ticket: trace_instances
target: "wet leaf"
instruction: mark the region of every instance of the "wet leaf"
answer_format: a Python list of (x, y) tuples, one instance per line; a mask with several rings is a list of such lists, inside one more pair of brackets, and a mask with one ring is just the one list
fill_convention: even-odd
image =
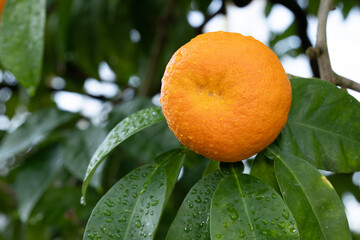
[(298, 233), (296, 229), (295, 222), (288, 208), (276, 191), (258, 179), (250, 175), (242, 174), (238, 171), (232, 168), (232, 173), (221, 180), (213, 196), (211, 205), (210, 218), (211, 239), (227, 240), (232, 239), (299, 239)]
[(171, 225), (166, 239), (169, 240), (175, 239), (180, 240), (196, 239), (201, 240), (210, 240), (210, 227), (209, 223), (210, 217), (210, 212), (211, 198), (219, 183), (222, 178), (218, 170), (216, 172), (208, 174), (208, 175), (200, 180), (197, 184), (192, 187), (183, 202), (176, 216), (176, 217)]
[(141, 167), (134, 170), (121, 179), (105, 194), (97, 204), (92, 213), (88, 222), (83, 239), (126, 239), (130, 240), (145, 239), (153, 239), (155, 230), (160, 219), (166, 195), (166, 174), (162, 166), (153, 164)]
[(129, 137), (145, 128), (162, 121), (165, 119), (162, 113), (161, 108), (157, 107), (153, 107), (151, 108), (143, 109), (129, 116), (123, 120), (113, 128), (102, 143), (98, 148), (92, 157), (88, 166), (82, 188), (82, 192), (84, 198), (85, 196), (86, 190), (90, 180), (96, 169), (99, 165), (112, 150)]
[(5, 68), (12, 72), (21, 85), (22, 85), (27, 89), (30, 94), (34, 94), (41, 77), (42, 64), (44, 44), (44, 32), (46, 8), (46, 0), (6, 0), (6, 9), (3, 13), (1, 21), (0, 36), (0, 59)]
[(351, 235), (342, 203), (339, 197), (330, 182), (318, 170), (305, 160), (290, 154), (281, 152), (273, 147), (268, 147), (266, 154), (275, 161), (274, 167), (276, 176), (281, 190), (282, 195), (294, 216), (301, 238), (302, 239), (351, 239)]
[(317, 168), (330, 171), (339, 172), (352, 172), (360, 170), (360, 103), (352, 96), (328, 82), (317, 79), (311, 79), (293, 78), (291, 81), (293, 92), (293, 96), (291, 108), (287, 124), (273, 145), (282, 151), (306, 160)]
[(50, 185), (59, 171), (61, 171), (63, 162), (61, 148), (56, 145), (52, 145), (41, 150), (32, 156), (28, 159), (25, 165), (20, 168), (15, 183), (15, 191), (18, 203), (18, 208), (20, 219), (24, 222), (26, 222), (33, 208), (42, 195), (45, 191)]

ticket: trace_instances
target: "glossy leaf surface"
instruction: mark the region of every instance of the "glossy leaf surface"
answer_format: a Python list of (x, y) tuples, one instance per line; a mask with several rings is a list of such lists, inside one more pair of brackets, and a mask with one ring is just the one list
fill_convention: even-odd
[(294, 216), (301, 238), (305, 240), (309, 239), (352, 239), (342, 203), (339, 197), (329, 181), (315, 168), (311, 164), (304, 160), (295, 156), (277, 151), (275, 148), (272, 147), (267, 149), (267, 153), (275, 162), (274, 166), (276, 175), (281, 191), (282, 195)]
[(210, 211), (211, 201), (213, 194), (222, 178), (218, 170), (216, 172), (208, 174), (207, 176), (203, 178), (195, 185), (191, 189), (184, 200), (170, 228), (166, 239), (169, 240), (175, 239), (182, 240), (196, 239), (201, 240), (210, 240)]
[(26, 88), (30, 94), (34, 94), (37, 84), (39, 83), (41, 74), (44, 44), (44, 32), (46, 8), (46, 0), (6, 0), (6, 9), (3, 13), (1, 21), (0, 36), (0, 58), (5, 68), (12, 72), (20, 83), (22, 85)]
[(162, 113), (161, 108), (157, 107), (153, 107), (151, 108), (143, 109), (131, 115), (124, 119), (110, 131), (106, 138), (98, 148), (92, 157), (88, 166), (84, 180), (83, 184), (82, 191), (83, 196), (85, 196), (86, 190), (90, 180), (96, 169), (99, 165), (112, 150), (129, 137), (145, 128), (164, 120), (165, 119)]
[(317, 79), (307, 79), (295, 78), (291, 80), (293, 92), (292, 104), (287, 124), (274, 144), (282, 151), (297, 156), (306, 160), (317, 168), (337, 172), (351, 172), (360, 170), (360, 103), (350, 95), (329, 82)]
[(232, 168), (232, 173), (223, 179), (218, 186), (213, 196), (211, 207), (210, 219), (211, 239), (267, 239), (300, 239), (296, 228), (294, 218), (280, 196), (273, 189), (256, 178), (250, 175), (243, 174)]

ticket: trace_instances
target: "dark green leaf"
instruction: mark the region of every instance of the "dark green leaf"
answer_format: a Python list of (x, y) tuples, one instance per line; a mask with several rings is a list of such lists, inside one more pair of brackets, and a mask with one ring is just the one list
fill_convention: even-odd
[[(104, 129), (91, 125), (88, 129), (84, 130), (74, 129), (67, 133), (66, 137), (63, 142), (64, 162), (66, 168), (75, 176), (81, 180), (84, 178), (86, 171), (87, 167), (92, 156), (97, 148), (106, 137), (106, 133)], [(101, 187), (101, 179), (102, 177), (101, 168), (98, 168), (95, 172), (90, 182), (95, 188), (100, 189)]]
[(210, 211), (211, 199), (215, 190), (219, 183), (222, 178), (218, 170), (216, 172), (208, 174), (207, 176), (200, 180), (197, 184), (193, 186), (184, 200), (179, 210), (175, 219), (170, 227), (168, 234), (166, 239), (171, 240), (175, 239), (180, 240), (198, 239), (199, 240), (210, 240), (210, 227), (209, 223), (210, 217)]
[(182, 149), (176, 149), (171, 151), (164, 153), (158, 157), (157, 157), (155, 161), (159, 164), (162, 164), (164, 169), (166, 173), (166, 199), (167, 201), (170, 196), (172, 191), (178, 178), (180, 171), (183, 166), (184, 161), (186, 156), (186, 152)]
[(274, 144), (282, 151), (301, 158), (305, 159), (317, 168), (337, 172), (352, 172), (360, 170), (360, 103), (350, 95), (328, 82), (317, 79), (309, 79), (295, 78), (291, 80), (293, 92), (293, 98), (288, 120), (286, 125)]
[(281, 152), (273, 147), (268, 147), (266, 152), (275, 162), (274, 166), (277, 179), (283, 196), (286, 202), (294, 216), (302, 240), (303, 239), (351, 239), (351, 236), (346, 217), (343, 205), (336, 192), (328, 180), (319, 171), (306, 161), (296, 156)]
[(55, 145), (42, 149), (31, 157), (21, 169), (20, 169), (15, 182), (15, 191), (18, 203), (18, 209), (20, 217), (23, 222), (27, 221), (30, 214), (33, 208), (42, 195), (52, 182), (57, 174), (61, 169), (63, 162), (61, 148)]
[(219, 169), (219, 163), (221, 162), (217, 161), (216, 161), (209, 159), (209, 161), (202, 175), (202, 177), (204, 177), (211, 173), (212, 173)]
[(121, 179), (103, 196), (94, 209), (87, 225), (83, 239), (112, 239), (127, 239), (131, 240), (144, 239), (153, 239), (155, 231), (161, 215), (166, 195), (166, 175), (164, 169), (161, 165), (147, 165), (134, 170)]
[(244, 175), (232, 168), (232, 173), (223, 179), (219, 184), (213, 196), (211, 205), (210, 220), (211, 239), (227, 240), (232, 239), (299, 239), (294, 220), (290, 212), (280, 196), (270, 187), (251, 175)]
[(7, 0), (6, 5), (6, 11), (4, 11), (1, 21), (0, 36), (0, 58), (5, 68), (12, 72), (20, 83), (27, 89), (30, 94), (34, 94), (36, 87), (39, 83), (41, 74), (44, 43), (45, 9), (46, 11), (46, 0)]
[(165, 119), (162, 113), (161, 108), (157, 107), (153, 107), (151, 108), (143, 109), (129, 116), (123, 120), (110, 131), (106, 138), (98, 148), (92, 157), (88, 166), (82, 188), (82, 192), (84, 198), (85, 196), (86, 190), (90, 180), (96, 169), (99, 165), (112, 150), (122, 142), (129, 137), (145, 128), (162, 121)]
[(252, 164), (250, 172), (251, 175), (256, 177), (262, 181), (270, 186), (280, 194), (280, 190), (275, 176), (274, 169), (274, 161), (266, 157), (266, 155), (262, 152), (255, 157), (255, 158)]
[(70, 120), (74, 115), (66, 112), (60, 111), (54, 108), (50, 108), (48, 109), (44, 109), (34, 113), (27, 118), (24, 124), (14, 131), (6, 135), (2, 141), (0, 147), (0, 162), (5, 161), (10, 158), (22, 153), (32, 146), (37, 144), (43, 141), (47, 136), (50, 132), (60, 125)]

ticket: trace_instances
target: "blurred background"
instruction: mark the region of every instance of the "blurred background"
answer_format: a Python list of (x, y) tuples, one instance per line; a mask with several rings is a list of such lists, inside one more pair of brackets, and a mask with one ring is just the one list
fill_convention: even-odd
[[(178, 48), (200, 33), (215, 31), (230, 31), (253, 36), (268, 46), (278, 55), (287, 73), (303, 77), (320, 77), (316, 61), (310, 61), (304, 51), (309, 47), (316, 44), (318, 0), (170, 0), (144, 0), (140, 1), (122, 0), (47, 0), (44, 59), (42, 79), (35, 95), (31, 97), (18, 83), (14, 75), (0, 66), (0, 139), (15, 130), (30, 118), (34, 119), (26, 127), (29, 131), (47, 120), (57, 122), (53, 127), (44, 129), (37, 133), (28, 133), (39, 138), (28, 145), (14, 157), (0, 163), (0, 239), (50, 239), (79, 239), (92, 208), (103, 192), (122, 176), (135, 167), (150, 161), (160, 152), (180, 146), (165, 124), (159, 124), (131, 138), (112, 154), (93, 182), (88, 204), (86, 208), (79, 204), (81, 182), (91, 155), (110, 129), (127, 115), (145, 107), (159, 104), (159, 94), (162, 75), (169, 59)], [(335, 9), (329, 15), (327, 29), (328, 45), (332, 66), (335, 72), (360, 83), (360, 0), (335, 0)], [(360, 172), (352, 174), (336, 174), (325, 172), (344, 202), (354, 239), (360, 239)], [(194, 156), (194, 160), (186, 165), (189, 170), (182, 179), (163, 219), (172, 219), (187, 190), (198, 180), (206, 161), (199, 156)], [(41, 188), (37, 197), (29, 204), (27, 200), (31, 193), (19, 194), (31, 184), (20, 180), (29, 179), (33, 175), (47, 175), (46, 168), (55, 166), (61, 170), (53, 173), (53, 177), (39, 183)], [(43, 166), (37, 159), (52, 158), (60, 145), (62, 160), (52, 160), (55, 165)], [(48, 112), (49, 107), (68, 112), (72, 116), (60, 122), (58, 113)], [(166, 230), (167, 222), (159, 228), (159, 240)], [(59, 203), (60, 207), (49, 215), (53, 202)], [(350, 94), (359, 100), (360, 94), (349, 89)], [(33, 172), (34, 166), (39, 166), (37, 172)]]

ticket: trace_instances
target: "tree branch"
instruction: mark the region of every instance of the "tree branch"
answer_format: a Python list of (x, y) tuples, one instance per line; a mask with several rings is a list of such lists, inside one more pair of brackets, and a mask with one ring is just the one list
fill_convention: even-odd
[[(305, 12), (299, 5), (296, 1), (292, 0), (270, 0), (272, 3), (277, 4), (275, 3), (282, 5), (290, 10), (293, 14), (295, 18), (294, 22), (295, 21), (298, 34), (301, 40), (301, 48), (302, 48), (304, 52), (310, 47), (312, 46), (312, 45), (307, 33), (308, 23), (307, 17)], [(312, 71), (315, 77), (320, 77), (319, 71), (319, 67), (317, 61), (314, 59), (310, 59), (310, 63)]]
[(139, 94), (145, 96), (149, 95), (150, 90), (155, 77), (156, 71), (156, 67), (158, 63), (163, 49), (165, 44), (166, 37), (166, 33), (172, 14), (175, 4), (176, 0), (168, 0), (165, 5), (160, 20), (157, 24), (156, 33), (152, 50), (145, 79), (139, 91)]
[(310, 47), (306, 51), (310, 58), (317, 59), (319, 66), (320, 74), (320, 78), (324, 80), (329, 81), (339, 86), (351, 89), (360, 92), (360, 84), (349, 79), (339, 75), (334, 72), (332, 68), (327, 45), (326, 30), (327, 19), (329, 13), (333, 8), (333, 0), (321, 0), (318, 13), (318, 19), (317, 40), (315, 48)]

